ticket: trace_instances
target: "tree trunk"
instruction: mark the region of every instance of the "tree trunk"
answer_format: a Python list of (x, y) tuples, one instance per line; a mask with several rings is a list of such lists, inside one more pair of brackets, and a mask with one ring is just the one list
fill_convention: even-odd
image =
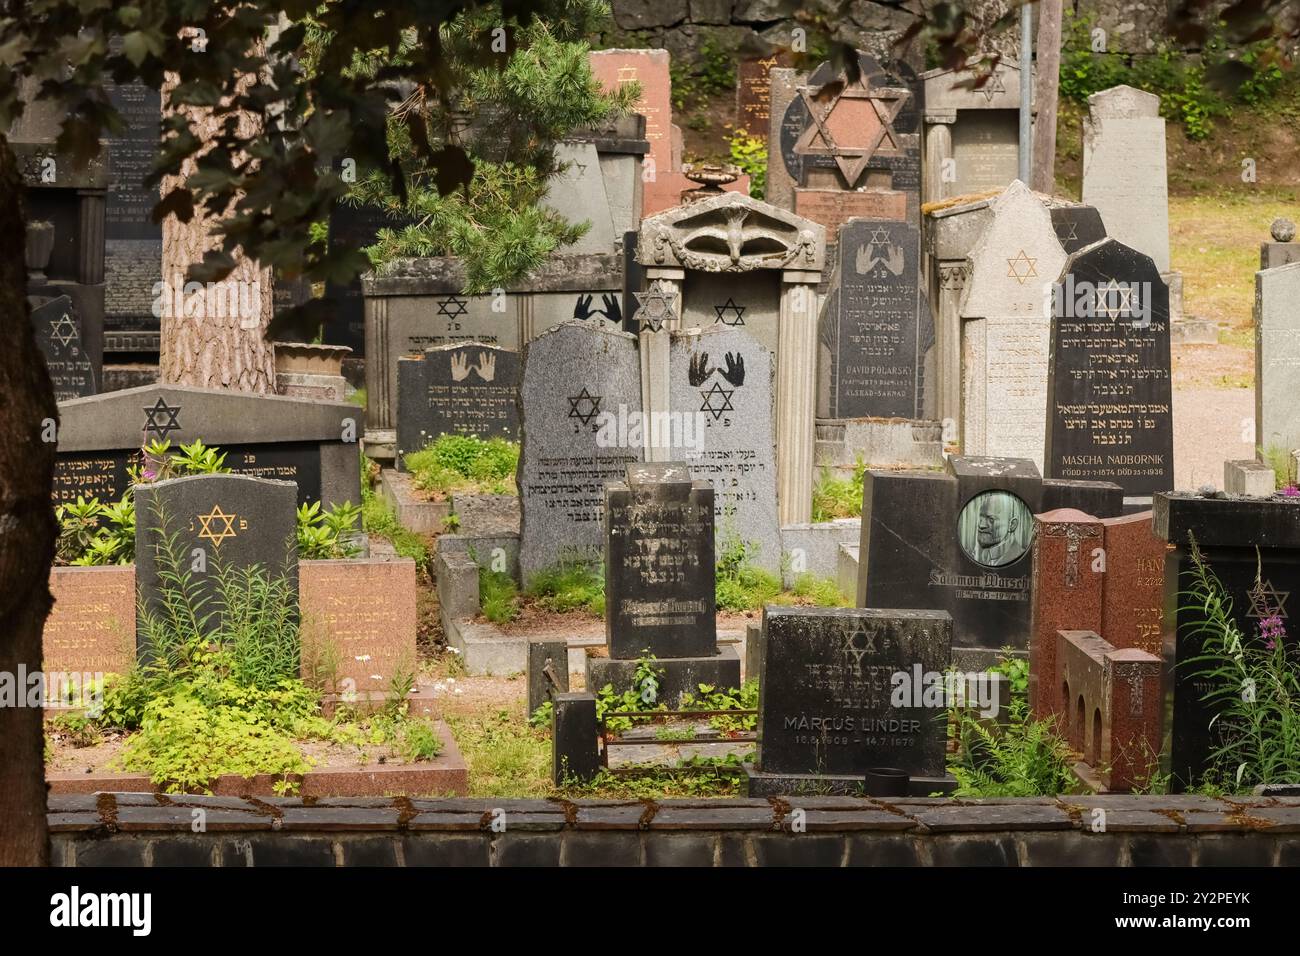
[[(164, 278), (160, 365), (162, 382), (266, 394), (275, 392), (274, 348), (264, 335), (273, 316), (272, 272), (237, 252), (235, 269), (225, 280), (202, 288), (185, 280), (189, 267), (203, 260), (204, 253), (218, 246), (220, 238), (210, 233), (214, 218), (197, 206), (190, 223), (182, 223), (170, 215), (163, 222), (162, 274)], [(210, 110), (189, 108), (191, 127), (202, 142), (213, 139), (220, 123)], [(245, 112), (239, 116), (239, 135), (249, 139), (262, 134), (262, 118)], [(166, 177), (161, 186), (164, 195), (195, 171), (202, 152), (186, 160), (178, 177)], [(165, 110), (177, 78), (169, 74), (163, 92)]]
[(4, 426), (0, 431), (0, 681), (13, 681), (16, 700), (0, 702), (0, 867), (49, 863), (41, 706), (28, 706), (26, 675), (41, 673), (43, 625), (53, 603), (48, 584), (57, 529), (51, 504), (55, 444), (42, 438), (54, 437), (57, 409), (52, 384), (34, 337), (26, 301), (25, 218), (20, 203), (22, 185), (15, 157), (6, 139), (0, 135), (0, 405)]
[(1031, 176), (1031, 189), (1051, 195), (1055, 192), (1055, 155), (1062, 24), (1062, 0), (1039, 0), (1040, 5), (1037, 38), (1037, 68), (1035, 80), (1035, 99), (1037, 115), (1034, 133)]

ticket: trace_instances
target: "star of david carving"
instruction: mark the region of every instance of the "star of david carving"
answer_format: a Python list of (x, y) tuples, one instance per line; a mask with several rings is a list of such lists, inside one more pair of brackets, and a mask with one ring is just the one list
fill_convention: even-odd
[(1113, 279), (1105, 285), (1098, 288), (1096, 292), (1096, 312), (1109, 318), (1114, 319), (1122, 315), (1131, 314), (1133, 307), (1133, 289), (1126, 285), (1121, 285)]
[(459, 318), (467, 313), (467, 301), (459, 296), (452, 295), (445, 298), (439, 302), (437, 315), (444, 316), (450, 320), (454, 320)]
[[(143, 408), (147, 416), (143, 430), (146, 434), (151, 433), (155, 434), (159, 440), (166, 440), (168, 433), (182, 429), (177, 418), (181, 410), (180, 406), (172, 407), (167, 405), (164, 399), (161, 395), (153, 406)], [(160, 422), (159, 416), (165, 414), (167, 418), (166, 422)]]
[(1246, 617), (1255, 618), (1262, 618), (1275, 614), (1281, 618), (1286, 619), (1285, 604), (1291, 592), (1279, 591), (1268, 581), (1261, 581), (1247, 593), (1252, 605)]
[(747, 307), (736, 304), (730, 296), (723, 305), (714, 306), (717, 317), (717, 321), (723, 324), (733, 326), (740, 326), (745, 325), (743, 315)]
[(234, 527), (234, 521), (237, 515), (225, 513), (218, 505), (214, 505), (212, 510), (206, 515), (197, 515), (201, 528), (198, 538), (211, 540), (214, 546), (218, 546), (228, 538), (235, 537), (237, 533)]
[(570, 405), (570, 411), (567, 417), (576, 419), (584, 426), (589, 425), (594, 418), (599, 414), (602, 396), (592, 396), (585, 386), (579, 394), (568, 398)]
[(871, 234), (869, 241), (872, 245), (888, 244), (890, 240), (888, 233), (881, 227), (876, 227)]
[(996, 94), (1006, 92), (1000, 73), (994, 72), (989, 81), (980, 89), (990, 103)]
[[(813, 87), (799, 87), (799, 93), (813, 122), (800, 136), (794, 147), (796, 153), (804, 155), (831, 155), (851, 189), (855, 186), (872, 159), (877, 156), (896, 156), (902, 153), (897, 134), (892, 125), (909, 99), (911, 92), (903, 88), (869, 87), (865, 76), (861, 76), (853, 85), (841, 83), (831, 96), (830, 102), (823, 107), (815, 100), (820, 89)], [(870, 120), (853, 125), (854, 130), (863, 134), (862, 140), (846, 143), (838, 142), (833, 133), (837, 109), (849, 114), (863, 100), (871, 105)]]
[(715, 381), (710, 389), (700, 391), (704, 401), (700, 410), (712, 414), (715, 421), (720, 420), (725, 412), (734, 411), (731, 399), (736, 389), (724, 389), (720, 383)]
[(654, 333), (661, 331), (666, 321), (674, 315), (676, 309), (677, 291), (653, 287), (649, 291), (642, 293), (633, 293), (639, 303), (634, 318), (642, 327), (648, 328)]
[(1008, 267), (1007, 276), (1016, 278), (1019, 285), (1024, 285), (1029, 277), (1037, 277), (1036, 266), (1037, 258), (1029, 257), (1022, 248), (1015, 257), (1007, 259)]
[(842, 651), (845, 656), (852, 659), (855, 672), (860, 672), (861, 663), (866, 653), (875, 653), (875, 633), (869, 633), (865, 628), (859, 627), (857, 629), (846, 635)]
[(60, 318), (50, 320), (51, 338), (65, 348), (77, 338), (77, 329), (70, 316), (65, 312)]
[(1064, 224), (1068, 229), (1067, 235), (1061, 235), (1061, 230), (1057, 229), (1058, 239), (1063, 242), (1078, 241), (1077, 230), (1077, 222), (1073, 220), (1068, 220)]

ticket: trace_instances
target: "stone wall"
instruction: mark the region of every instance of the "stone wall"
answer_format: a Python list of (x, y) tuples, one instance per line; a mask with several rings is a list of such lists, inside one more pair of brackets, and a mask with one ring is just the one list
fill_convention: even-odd
[[(1012, 866), (1300, 866), (1300, 797), (1241, 798), (1098, 796), (970, 801), (920, 798), (874, 799), (835, 797), (640, 801), (362, 798), (256, 799), (123, 793), (51, 797), (49, 811), (54, 866), (584, 866), (989, 865)], [(802, 832), (791, 824), (800, 809)]]

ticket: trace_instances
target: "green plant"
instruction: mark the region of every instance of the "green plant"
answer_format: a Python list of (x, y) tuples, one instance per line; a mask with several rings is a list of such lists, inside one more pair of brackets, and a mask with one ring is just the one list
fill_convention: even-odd
[(765, 139), (749, 135), (743, 130), (736, 130), (729, 141), (729, 157), (731, 162), (750, 177), (749, 193), (752, 198), (763, 199), (765, 195), (767, 164), (767, 143)]
[(743, 611), (757, 609), (772, 601), (781, 591), (781, 581), (779, 576), (755, 565), (752, 561), (758, 549), (753, 543), (740, 540), (736, 535), (730, 535), (720, 541), (720, 552), (717, 559), (715, 582), (716, 603), (719, 610)]
[(297, 511), (297, 542), (299, 558), (305, 560), (351, 558), (361, 553), (361, 548), (352, 538), (362, 514), (362, 505), (353, 505), (350, 501), (335, 505), (327, 511), (322, 510), (320, 502), (313, 502), (300, 505)]
[(802, 572), (795, 578), (789, 591), (780, 594), (769, 601), (775, 604), (800, 604), (821, 607), (837, 607), (850, 606), (851, 602), (840, 590), (836, 581), (828, 578), (820, 578), (810, 572)]
[[(712, 685), (702, 683), (697, 685), (698, 693), (686, 692), (682, 697), (679, 708), (683, 711), (744, 710), (755, 710), (758, 704), (758, 683), (755, 678), (744, 682), (739, 689), (719, 689)], [(723, 733), (754, 730), (757, 725), (757, 714), (731, 716), (721, 713), (709, 718), (710, 726)]]
[(845, 517), (856, 517), (861, 515), (863, 500), (865, 474), (867, 467), (862, 457), (858, 456), (851, 476), (842, 478), (828, 467), (823, 468), (813, 492), (813, 502), (812, 521), (823, 522)]
[(480, 606), (483, 614), (488, 620), (498, 624), (508, 624), (517, 618), (520, 612), (520, 606), (517, 586), (512, 578), (506, 573), (479, 568), (479, 581)]
[(429, 557), (425, 540), (402, 526), (398, 521), (395, 512), (374, 490), (372, 486), (362, 488), (362, 528), (368, 534), (390, 541), (399, 555), (414, 560), (421, 571), (427, 572)]
[(135, 542), (135, 516), (133, 502), (129, 496), (107, 507), (93, 497), (88, 501), (79, 496), (76, 502), (56, 507), (56, 518), (61, 526), (56, 548), (56, 560), (58, 564), (88, 566), (127, 564), (134, 560)]
[(554, 566), (536, 572), (529, 581), (527, 592), (541, 609), (562, 613), (580, 609), (594, 616), (603, 616), (605, 608), (604, 581), (603, 569), (575, 560), (562, 562)]
[(1273, 470), (1275, 477), (1275, 488), (1284, 488), (1295, 485), (1297, 479), (1293, 456), (1290, 449), (1274, 444), (1265, 447), (1259, 447), (1257, 451), (1261, 460)]
[(516, 490), (513, 479), (518, 464), (519, 444), (499, 438), (483, 439), (476, 436), (447, 434), (441, 436), (421, 450), (405, 455), (404, 462), (412, 477), (412, 486), (439, 499), (454, 491), (469, 491), (494, 494), (515, 494)]
[(651, 719), (647, 717), (631, 717), (619, 716), (625, 712), (645, 712), (653, 710), (667, 710), (666, 706), (657, 699), (665, 671), (656, 665), (656, 659), (648, 653), (637, 660), (631, 687), (617, 694), (611, 684), (604, 685), (596, 695), (597, 720), (603, 723), (609, 733), (616, 734), (626, 731), (636, 723), (643, 723)]
[(1200, 648), (1182, 663), (1201, 686), (1208, 688), (1201, 699), (1213, 713), (1209, 727), (1215, 739), (1206, 780), (1238, 791), (1261, 784), (1300, 783), (1300, 665), (1288, 644), (1285, 621), (1277, 607), (1268, 606), (1269, 597), (1258, 570), (1254, 594), (1262, 605), (1256, 633), (1244, 635), (1232, 615), (1232, 602), (1192, 536), (1188, 543), (1193, 566), (1187, 570), (1188, 586), (1182, 595), (1180, 639)]
[(1053, 720), (1040, 721), (1030, 718), (1027, 701), (1012, 699), (1005, 724), (986, 721), (964, 707), (949, 711), (950, 731), (958, 740), (958, 753), (949, 757), (949, 770), (959, 783), (954, 796), (981, 797), (1013, 797), (1054, 796), (1067, 791), (1071, 784), (1071, 753), (1067, 744), (1058, 734)]
[(552, 724), (554, 709), (552, 701), (548, 699), (538, 706), (529, 717), (528, 722), (530, 727), (549, 729)]

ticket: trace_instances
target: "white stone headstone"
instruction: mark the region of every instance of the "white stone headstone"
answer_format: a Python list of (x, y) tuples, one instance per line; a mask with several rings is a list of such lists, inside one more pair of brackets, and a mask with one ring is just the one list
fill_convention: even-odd
[(1089, 115), (1084, 122), (1082, 202), (1099, 210), (1109, 236), (1151, 257), (1162, 274), (1170, 272), (1165, 120), (1159, 116), (1160, 97), (1126, 86), (1119, 86), (1089, 96)]
[(1256, 445), (1267, 450), (1274, 446), (1288, 451), (1300, 447), (1300, 418), (1296, 414), (1296, 395), (1300, 393), (1300, 308), (1300, 261), (1257, 272), (1255, 313), (1256, 339), (1255, 411), (1256, 419)]
[(1046, 422), (1050, 291), (1067, 258), (1053, 227), (1051, 216), (1039, 197), (1017, 179), (995, 201), (988, 227), (969, 255), (969, 274), (960, 311), (962, 318), (962, 449), (964, 455), (1027, 458), (1043, 469)]
[(555, 156), (559, 171), (551, 178), (543, 205), (554, 210), (573, 224), (590, 223), (589, 229), (577, 242), (563, 248), (563, 253), (613, 253), (616, 248), (613, 216), (595, 145), (589, 142), (559, 143), (555, 148)]

